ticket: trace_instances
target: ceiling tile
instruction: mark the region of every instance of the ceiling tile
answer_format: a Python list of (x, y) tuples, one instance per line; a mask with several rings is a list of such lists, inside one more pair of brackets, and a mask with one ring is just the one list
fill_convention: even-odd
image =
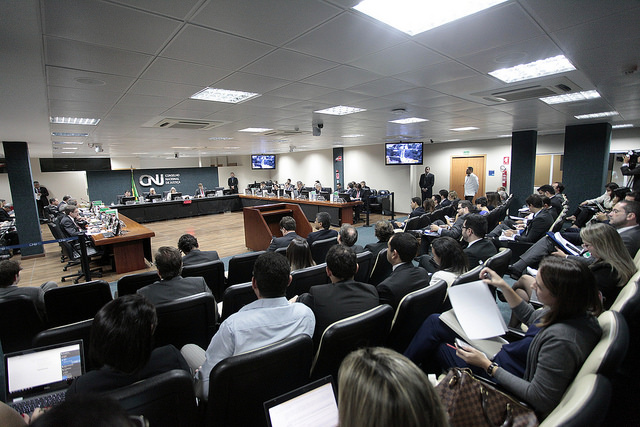
[(336, 66), (336, 63), (285, 49), (278, 49), (243, 68), (243, 71), (258, 74), (294, 81), (304, 79), (304, 78)]
[(146, 70), (141, 77), (145, 79), (196, 85), (204, 87), (230, 74), (232, 72), (226, 69), (201, 65), (188, 62), (157, 57), (153, 62)]
[(338, 89), (345, 89), (355, 85), (368, 82), (379, 78), (380, 76), (364, 70), (349, 66), (343, 65), (314, 75), (303, 80), (302, 82), (305, 83), (315, 84), (321, 86), (330, 87)]

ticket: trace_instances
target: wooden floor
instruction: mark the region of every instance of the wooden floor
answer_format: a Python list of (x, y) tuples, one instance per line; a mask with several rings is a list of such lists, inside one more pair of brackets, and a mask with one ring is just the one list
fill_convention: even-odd
[[(143, 224), (155, 232), (155, 237), (151, 238), (152, 253), (162, 246), (171, 246), (176, 247), (179, 237), (186, 233), (193, 234), (198, 240), (201, 250), (216, 250), (221, 258), (235, 255), (250, 251), (244, 244), (244, 229), (242, 212), (231, 212), (222, 214), (209, 215), (182, 219), (149, 223)], [(77, 271), (76, 267), (70, 268), (68, 273), (62, 271), (63, 265), (60, 261), (60, 247), (56, 244), (47, 244), (45, 248), (45, 257), (22, 260), (19, 255), (11, 258), (20, 262), (23, 269), (21, 272), (19, 286), (38, 286), (47, 281), (51, 280), (57, 282), (59, 286), (72, 283), (72, 281), (61, 282), (61, 276)], [(103, 268), (103, 280), (110, 282), (115, 281), (124, 274), (117, 274), (107, 266)], [(49, 240), (53, 239), (47, 224), (41, 226), (43, 240)], [(371, 224), (380, 219), (389, 219), (378, 214), (372, 214), (369, 219)], [(154, 270), (156, 269), (148, 263), (148, 268), (126, 274)], [(364, 225), (360, 222), (356, 227)]]

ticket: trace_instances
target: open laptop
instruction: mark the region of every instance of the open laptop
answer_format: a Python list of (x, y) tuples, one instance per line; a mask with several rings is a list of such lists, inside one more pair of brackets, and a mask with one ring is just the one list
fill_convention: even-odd
[(264, 406), (267, 420), (269, 427), (301, 426), (308, 427), (338, 427), (338, 410), (335, 389), (331, 376), (327, 376), (283, 395), (265, 402)]
[(82, 339), (69, 342), (25, 350), (4, 355), (5, 381), (7, 404), (20, 413), (31, 413), (37, 407), (49, 407), (64, 401), (65, 392), (73, 380), (85, 373), (85, 365)]

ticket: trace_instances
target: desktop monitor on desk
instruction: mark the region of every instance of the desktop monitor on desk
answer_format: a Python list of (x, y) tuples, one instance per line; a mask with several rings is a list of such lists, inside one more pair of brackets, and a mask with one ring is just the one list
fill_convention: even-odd
[(120, 200), (120, 204), (131, 204), (135, 203), (135, 197), (131, 196), (122, 196)]
[(163, 198), (161, 194), (151, 194), (147, 196), (148, 201), (153, 202), (157, 202), (162, 200)]
[(180, 192), (175, 192), (177, 193), (172, 193), (170, 194), (171, 198), (171, 200), (181, 199), (182, 197), (182, 193)]

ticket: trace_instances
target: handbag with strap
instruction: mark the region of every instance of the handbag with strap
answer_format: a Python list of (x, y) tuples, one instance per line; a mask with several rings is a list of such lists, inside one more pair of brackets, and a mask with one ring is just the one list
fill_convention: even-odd
[(521, 402), (498, 390), (487, 382), (476, 378), (469, 369), (451, 368), (445, 377), (436, 387), (441, 400), (448, 413), (449, 420), (451, 427), (476, 426), (490, 426), (531, 427), (538, 426), (538, 420), (533, 410)]

